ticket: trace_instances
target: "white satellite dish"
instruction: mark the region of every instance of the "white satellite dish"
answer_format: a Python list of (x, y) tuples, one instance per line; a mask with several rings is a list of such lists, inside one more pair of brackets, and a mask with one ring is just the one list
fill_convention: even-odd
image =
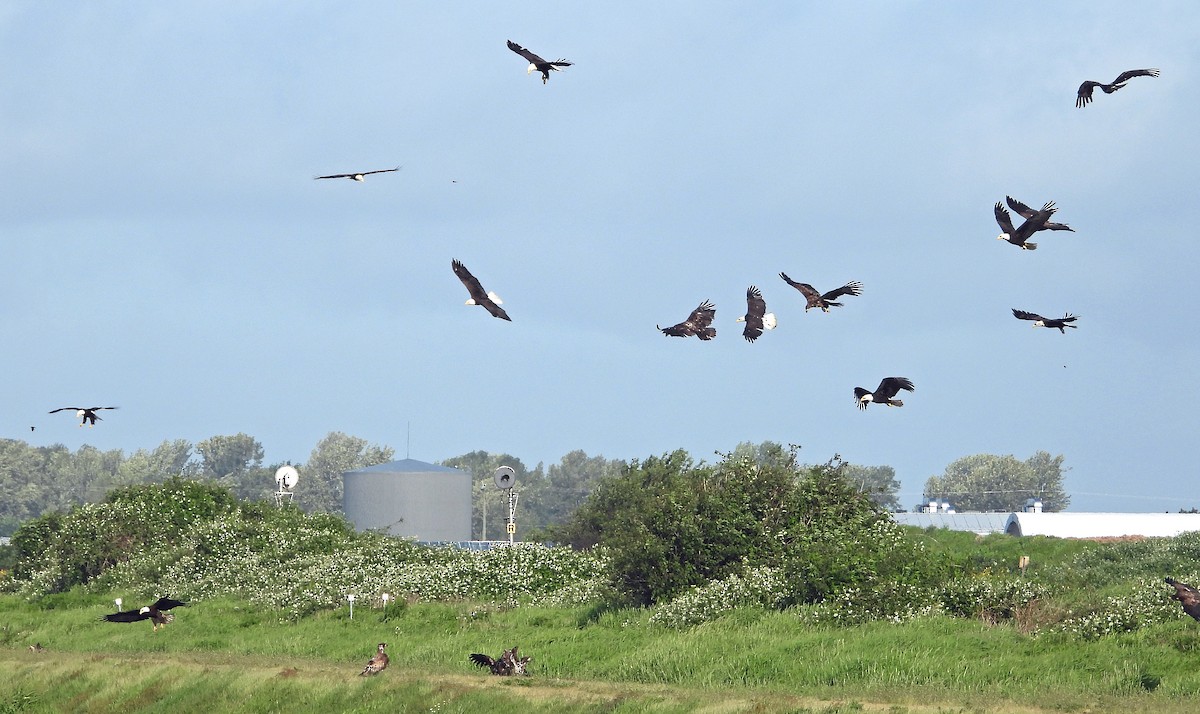
[(299, 475), (298, 471), (294, 466), (286, 465), (279, 468), (275, 474), (275, 479), (279, 485), (280, 490), (293, 490), (297, 483)]
[(501, 489), (512, 489), (515, 484), (515, 471), (512, 467), (506, 466), (500, 466), (494, 473), (494, 480), (497, 487)]

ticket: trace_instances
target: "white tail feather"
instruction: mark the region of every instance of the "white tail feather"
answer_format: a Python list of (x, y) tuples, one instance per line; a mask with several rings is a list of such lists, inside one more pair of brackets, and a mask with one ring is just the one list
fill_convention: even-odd
[(764, 328), (768, 330), (775, 329), (777, 325), (777, 321), (776, 316), (772, 313), (766, 313), (763, 317), (763, 324)]
[(504, 304), (498, 295), (493, 292), (488, 292), (488, 298), (493, 302), (498, 305)]

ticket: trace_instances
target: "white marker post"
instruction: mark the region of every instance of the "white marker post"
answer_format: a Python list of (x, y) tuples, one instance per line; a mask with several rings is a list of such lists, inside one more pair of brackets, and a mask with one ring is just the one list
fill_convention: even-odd
[(353, 610), (355, 598), (355, 594), (348, 594), (347, 599), (349, 603), (350, 613), (350, 619), (353, 620)]

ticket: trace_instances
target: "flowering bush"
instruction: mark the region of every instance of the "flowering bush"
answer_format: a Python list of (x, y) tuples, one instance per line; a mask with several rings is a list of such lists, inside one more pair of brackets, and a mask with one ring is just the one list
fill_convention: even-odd
[(1054, 624), (1038, 629), (1034, 634), (1065, 634), (1088, 640), (1123, 632), (1131, 632), (1150, 625), (1178, 619), (1184, 615), (1177, 602), (1168, 597), (1171, 591), (1167, 589), (1161, 578), (1139, 578), (1127, 593), (1107, 597), (1090, 607), (1069, 610), (1064, 618)]
[(688, 627), (711, 620), (725, 612), (739, 607), (754, 606), (773, 608), (781, 607), (787, 596), (786, 584), (779, 569), (770, 567), (760, 567), (748, 570), (744, 576), (735, 574), (693, 589), (655, 608), (649, 619), (650, 624), (676, 628)]

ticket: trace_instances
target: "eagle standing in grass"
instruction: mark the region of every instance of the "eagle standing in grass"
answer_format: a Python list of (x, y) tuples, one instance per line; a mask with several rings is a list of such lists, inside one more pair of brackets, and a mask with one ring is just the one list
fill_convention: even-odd
[(522, 657), (518, 658), (517, 653), (518, 649), (515, 645), (512, 649), (504, 651), (500, 658), (494, 659), (487, 655), (476, 653), (469, 654), (470, 660), (477, 666), (481, 668), (487, 667), (493, 675), (504, 676), (527, 675), (526, 664), (531, 661), (531, 657)]
[(357, 182), (364, 182), (366, 175), (399, 171), (401, 167), (398, 167), (392, 169), (376, 170), (369, 171), (319, 176), (314, 177), (314, 180), (342, 178), (347, 178)]
[(1083, 82), (1078, 88), (1075, 107), (1082, 108), (1091, 102), (1094, 89), (1098, 87), (1103, 90), (1105, 94), (1111, 94), (1125, 86), (1125, 82), (1132, 78), (1141, 76), (1158, 77), (1160, 72), (1157, 68), (1139, 69), (1122, 72), (1113, 82), (1109, 84), (1088, 80)]
[(389, 662), (389, 657), (385, 652), (386, 644), (382, 642), (377, 645), (377, 651), (368, 662), (362, 671), (359, 676), (373, 675), (379, 673), (387, 667)]
[(534, 70), (541, 72), (544, 84), (548, 83), (549, 71), (559, 71), (559, 67), (567, 67), (572, 65), (573, 63), (561, 58), (554, 61), (548, 61), (510, 40), (507, 43), (507, 47), (524, 58), (530, 63), (527, 70), (527, 74), (531, 74)]
[(794, 281), (781, 271), (780, 276), (783, 280), (803, 294), (807, 301), (805, 312), (814, 307), (818, 307), (824, 312), (829, 313), (829, 307), (842, 306), (840, 302), (833, 301), (844, 295), (857, 296), (861, 294), (862, 284), (856, 281), (852, 281), (841, 287), (823, 294), (819, 292), (809, 284)]
[[(996, 202), (994, 209), (995, 220), (1003, 231), (996, 239), (1004, 240), (1025, 250), (1035, 250), (1038, 244), (1027, 241), (1038, 231), (1048, 229), (1048, 219), (1058, 210), (1052, 201), (1045, 203), (1042, 209), (1024, 216), (1026, 219), (1019, 228), (1014, 228), (1009, 212), (1000, 202)], [(1071, 230), (1063, 224), (1053, 224), (1060, 227), (1051, 230)], [(1009, 201), (1013, 202), (1010, 196), (1005, 198)], [(1023, 206), (1019, 201), (1014, 203)]]
[(766, 304), (760, 290), (753, 285), (748, 288), (746, 295), (747, 301), (747, 311), (744, 316), (738, 317), (736, 321), (745, 323), (743, 334), (747, 341), (753, 342), (762, 335), (764, 330), (774, 329), (777, 325), (775, 314), (766, 312)]
[(174, 615), (165, 611), (178, 607), (187, 605), (187, 602), (161, 597), (151, 605), (136, 609), (105, 615), (103, 619), (109, 622), (133, 622), (150, 619), (153, 625), (153, 631), (157, 632), (158, 628), (173, 621)]
[(92, 407), (88, 408), (74, 407), (66, 407), (53, 410), (48, 413), (52, 414), (62, 411), (75, 411), (77, 417), (81, 418), (80, 426), (87, 424), (93, 428), (97, 420), (101, 420), (96, 412), (102, 410), (114, 410), (118, 407)]
[(459, 260), (452, 260), (452, 270), (468, 290), (470, 297), (465, 304), (470, 305), (479, 305), (483, 307), (493, 316), (508, 321), (512, 320), (500, 306), (503, 302), (495, 293), (485, 291), (481, 284)]
[(1065, 314), (1063, 318), (1046, 318), (1034, 313), (1016, 309), (1012, 309), (1013, 314), (1017, 319), (1033, 321), (1033, 327), (1040, 327), (1055, 328), (1059, 329), (1061, 333), (1065, 334), (1065, 328), (1070, 327), (1077, 330), (1077, 325), (1068, 324), (1078, 319), (1077, 315)]
[(1198, 621), (1200, 621), (1200, 591), (1193, 587), (1187, 584), (1179, 582), (1170, 577), (1166, 577), (1165, 582), (1174, 587), (1176, 592), (1169, 597), (1178, 600), (1181, 604), (1184, 612)]
[(664, 335), (682, 337), (696, 336), (701, 340), (705, 341), (712, 340), (716, 335), (716, 329), (710, 326), (715, 316), (715, 306), (710, 301), (706, 300), (693, 310), (685, 321), (666, 328), (657, 327)]
[(876, 390), (871, 392), (861, 387), (856, 387), (854, 391), (857, 407), (861, 409), (866, 409), (868, 404), (872, 402), (894, 407), (903, 407), (903, 401), (894, 398), (900, 390), (915, 391), (914, 385), (909, 379), (902, 377), (888, 377), (883, 379)]

